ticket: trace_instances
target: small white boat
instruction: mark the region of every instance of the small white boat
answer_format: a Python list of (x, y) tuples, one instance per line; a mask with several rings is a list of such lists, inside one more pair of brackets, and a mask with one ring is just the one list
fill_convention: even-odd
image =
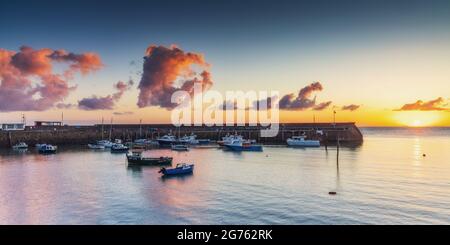
[(145, 143), (145, 144), (155, 146), (159, 145), (158, 141), (156, 140), (147, 140)]
[(307, 141), (306, 136), (294, 136), (292, 137), (287, 139), (287, 143), (289, 146), (308, 147), (319, 147), (320, 145), (320, 141), (318, 140), (308, 140)]
[(157, 140), (159, 144), (159, 145), (164, 146), (168, 146), (173, 144), (177, 142), (176, 137), (170, 134), (166, 135), (165, 135), (162, 137), (157, 139)]
[(120, 143), (116, 144), (113, 144), (111, 148), (111, 153), (127, 153), (129, 151), (129, 147), (126, 146)]
[(221, 141), (217, 141), (217, 142), (220, 146), (224, 146), (226, 144), (230, 144), (235, 141), (238, 140), (243, 140), (243, 137), (240, 135), (236, 135), (238, 134), (231, 135), (227, 134), (226, 136), (222, 137), (222, 140)]
[(138, 139), (134, 140), (134, 143), (137, 144), (147, 144), (147, 139)]
[(101, 141), (97, 141), (97, 145), (101, 145), (105, 147), (106, 148), (111, 148), (113, 144), (111, 141), (107, 140), (99, 140)]
[(88, 144), (88, 147), (91, 149), (105, 149), (105, 146), (104, 145), (94, 144)]
[(52, 154), (56, 153), (57, 147), (58, 146), (54, 146), (49, 144), (45, 144), (41, 145), (38, 149), (38, 152), (42, 154)]
[(175, 144), (171, 146), (171, 149), (177, 151), (188, 151), (189, 149), (190, 148), (186, 145), (180, 144)]
[(24, 142), (20, 142), (16, 144), (11, 147), (16, 150), (27, 149), (28, 147), (28, 145)]
[(198, 137), (194, 134), (192, 134), (188, 136), (186, 135), (180, 138), (179, 138), (178, 142), (182, 144), (199, 144), (199, 141), (195, 138)]
[(121, 139), (115, 139), (114, 142), (116, 144), (122, 144), (123, 143)]

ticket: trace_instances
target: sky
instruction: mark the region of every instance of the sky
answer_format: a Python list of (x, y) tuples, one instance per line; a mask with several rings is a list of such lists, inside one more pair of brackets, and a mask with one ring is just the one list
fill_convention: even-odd
[(167, 95), (197, 80), (222, 93), (232, 90), (277, 90), (284, 101), (279, 115), (282, 122), (331, 122), (336, 110), (336, 121), (353, 121), (362, 126), (450, 126), (450, 1), (442, 1), (215, 1), (44, 1), (0, 1), (0, 68), (0, 122), (20, 121), (24, 113), (29, 124), (36, 120), (60, 120), (63, 112), (65, 122), (71, 124), (91, 124), (112, 118), (118, 123), (164, 123), (169, 123), (172, 105), (166, 103)]

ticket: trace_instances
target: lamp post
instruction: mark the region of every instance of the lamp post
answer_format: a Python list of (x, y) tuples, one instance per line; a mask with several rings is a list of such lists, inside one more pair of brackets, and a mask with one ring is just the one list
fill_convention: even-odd
[(335, 128), (336, 125), (336, 112), (334, 109), (333, 114), (333, 124)]

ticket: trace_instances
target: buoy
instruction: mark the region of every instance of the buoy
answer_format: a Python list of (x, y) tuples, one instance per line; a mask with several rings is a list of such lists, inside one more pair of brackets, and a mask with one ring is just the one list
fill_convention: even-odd
[(327, 194), (332, 195), (336, 195), (338, 193), (334, 191), (331, 191)]

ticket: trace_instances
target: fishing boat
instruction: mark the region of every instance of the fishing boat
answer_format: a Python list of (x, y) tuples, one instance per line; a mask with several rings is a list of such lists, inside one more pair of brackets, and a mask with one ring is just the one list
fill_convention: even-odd
[(105, 149), (105, 146), (104, 145), (96, 144), (88, 144), (88, 147), (91, 149)]
[(57, 147), (58, 146), (54, 146), (50, 144), (45, 144), (41, 145), (38, 149), (38, 152), (42, 154), (52, 154), (56, 153)]
[(127, 154), (127, 159), (129, 164), (144, 165), (170, 165), (172, 162), (173, 158), (171, 157), (163, 156), (165, 157), (145, 157), (143, 156), (143, 152), (142, 150), (138, 151), (134, 150), (131, 154)]
[(192, 134), (188, 136), (186, 135), (180, 138), (179, 138), (178, 142), (182, 144), (199, 144), (199, 141), (195, 138), (198, 137), (194, 134)]
[(294, 136), (292, 137), (287, 139), (287, 142), (288, 146), (301, 147), (319, 147), (320, 145), (320, 141), (318, 140), (310, 140), (306, 139), (306, 136)]
[(161, 173), (165, 176), (181, 175), (194, 173), (193, 172), (194, 168), (194, 164), (179, 163), (175, 168), (168, 168), (170, 169), (163, 168), (158, 172)]
[(129, 147), (126, 146), (120, 143), (118, 144), (116, 143), (111, 146), (111, 153), (127, 153), (129, 151)]
[(170, 134), (167, 134), (162, 137), (157, 139), (158, 142), (160, 146), (169, 146), (177, 142), (176, 137)]
[(20, 142), (16, 144), (11, 147), (15, 150), (20, 150), (27, 149), (28, 147), (28, 145), (24, 142)]
[(190, 148), (186, 145), (182, 144), (173, 144), (171, 147), (172, 150), (179, 151), (188, 151), (189, 149)]
[(263, 149), (262, 145), (257, 144), (253, 144), (248, 141), (240, 140), (235, 140), (228, 144), (224, 144), (224, 146), (227, 149), (234, 151), (262, 151)]
[(97, 145), (101, 145), (105, 147), (106, 148), (111, 148), (113, 144), (111, 141), (107, 140), (99, 140), (98, 142), (97, 140)]

